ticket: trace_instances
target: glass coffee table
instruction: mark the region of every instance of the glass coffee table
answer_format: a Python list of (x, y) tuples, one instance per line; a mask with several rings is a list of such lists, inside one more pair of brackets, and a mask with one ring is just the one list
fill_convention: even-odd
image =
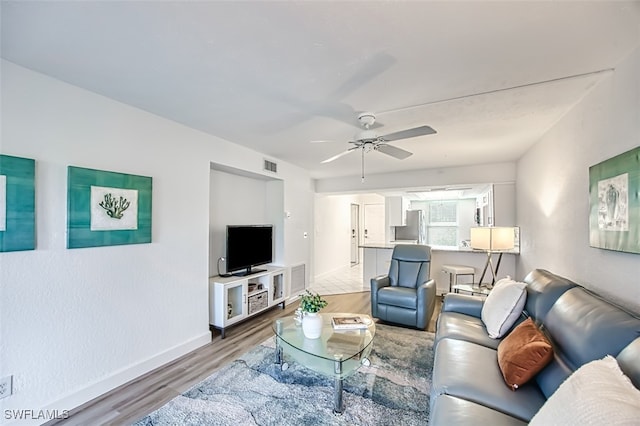
[[(354, 373), (362, 365), (370, 366), (369, 356), (375, 334), (375, 323), (368, 315), (348, 313), (321, 313), (323, 321), (322, 335), (317, 339), (308, 339), (304, 336), (301, 325), (296, 322), (293, 317), (283, 318), (275, 320), (272, 326), (276, 337), (276, 361), (284, 371), (289, 367), (282, 355), (286, 355), (305, 367), (334, 379), (334, 413), (341, 413), (345, 410), (342, 398), (343, 390), (343, 379)], [(334, 330), (331, 322), (333, 317), (352, 317), (359, 316), (365, 320), (368, 328), (352, 330)]]

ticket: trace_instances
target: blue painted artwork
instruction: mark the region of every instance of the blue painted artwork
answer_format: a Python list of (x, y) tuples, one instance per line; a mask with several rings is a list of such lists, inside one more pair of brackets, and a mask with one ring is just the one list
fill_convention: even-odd
[(31, 159), (4, 155), (0, 155), (0, 252), (35, 250), (35, 160)]
[(67, 248), (77, 248), (146, 243), (151, 243), (152, 195), (152, 178), (128, 174), (69, 166), (68, 171), (68, 187)]

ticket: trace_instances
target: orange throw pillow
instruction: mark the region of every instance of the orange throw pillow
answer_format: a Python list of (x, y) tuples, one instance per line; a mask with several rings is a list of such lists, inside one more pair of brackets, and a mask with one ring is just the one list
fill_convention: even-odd
[(506, 384), (514, 391), (532, 378), (550, 362), (553, 358), (553, 349), (549, 341), (544, 334), (540, 331), (531, 318), (527, 318), (500, 342), (497, 351), (498, 363)]

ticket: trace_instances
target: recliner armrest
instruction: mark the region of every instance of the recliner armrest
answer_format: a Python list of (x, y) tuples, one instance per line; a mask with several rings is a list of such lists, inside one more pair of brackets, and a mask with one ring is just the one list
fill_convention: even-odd
[(373, 278), (370, 279), (371, 290), (370, 294), (371, 298), (371, 313), (374, 318), (379, 318), (378, 309), (378, 292), (381, 288), (385, 287), (390, 286), (390, 280), (388, 276), (383, 275)]
[(473, 296), (453, 293), (449, 293), (445, 296), (442, 308), (442, 312), (457, 312), (479, 318), (481, 317), (482, 308), (484, 303), (484, 299), (478, 296)]
[(426, 281), (416, 288), (417, 292), (425, 292), (432, 288), (433, 286), (435, 289), (435, 280), (433, 279), (429, 279), (431, 280)]
[(373, 278), (371, 278), (371, 290), (372, 292), (376, 291), (377, 292), (380, 288), (388, 286), (390, 286), (390, 280), (388, 275), (383, 275)]

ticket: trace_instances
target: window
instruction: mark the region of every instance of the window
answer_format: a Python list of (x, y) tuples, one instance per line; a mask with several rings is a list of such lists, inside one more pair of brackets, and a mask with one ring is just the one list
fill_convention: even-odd
[(416, 210), (422, 210), (424, 213), (424, 231), (426, 235), (425, 241), (428, 245), (444, 247), (459, 247), (464, 246), (463, 241), (468, 240), (471, 227), (475, 226), (476, 202), (476, 198), (461, 198), (463, 199), (419, 200), (412, 201), (410, 208)]
[(457, 216), (458, 206), (457, 201), (430, 201), (428, 205), (427, 232), (427, 244), (437, 246), (457, 246), (458, 220)]

